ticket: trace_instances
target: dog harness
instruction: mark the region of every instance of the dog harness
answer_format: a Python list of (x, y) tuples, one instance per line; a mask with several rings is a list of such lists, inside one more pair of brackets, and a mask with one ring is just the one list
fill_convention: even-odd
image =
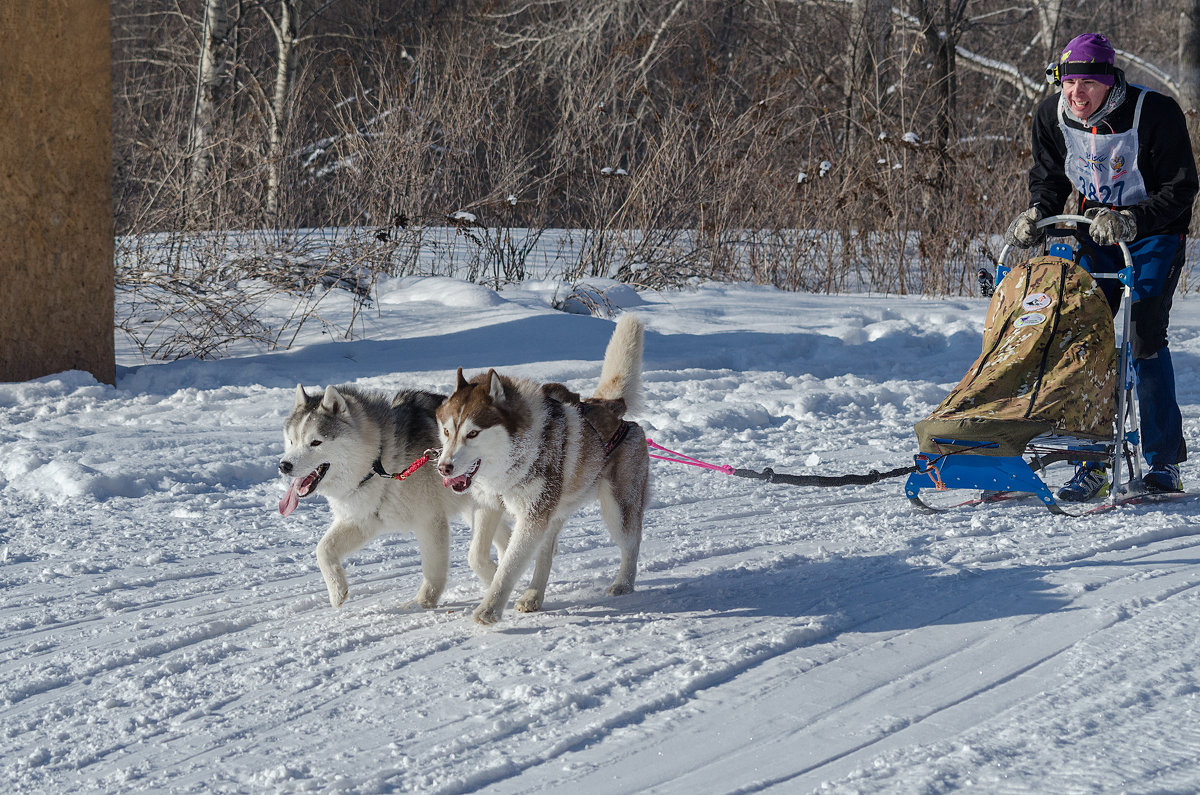
[(614, 413), (601, 404), (591, 403), (582, 400), (579, 405), (581, 409), (581, 416), (597, 435), (603, 438), (612, 426), (612, 421), (617, 420), (616, 427), (608, 438), (603, 449), (604, 457), (608, 458), (616, 447), (624, 441), (634, 423), (623, 419), (618, 419)]
[(606, 459), (618, 445), (623, 442), (633, 424), (634, 423), (622, 419), (617, 429), (604, 447), (604, 454)]

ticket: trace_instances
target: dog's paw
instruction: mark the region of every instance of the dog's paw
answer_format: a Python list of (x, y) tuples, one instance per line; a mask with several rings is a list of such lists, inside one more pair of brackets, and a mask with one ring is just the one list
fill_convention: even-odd
[(617, 581), (612, 584), (607, 591), (608, 595), (613, 596), (628, 594), (633, 592), (634, 588), (632, 584), (626, 581)]
[(482, 604), (475, 609), (473, 614), (473, 618), (476, 623), (485, 626), (490, 626), (498, 622), (501, 617), (501, 611), (494, 607), (489, 606), (486, 604)]
[(339, 585), (331, 582), (327, 582), (330, 601), (333, 608), (340, 608), (345, 601), (348, 595), (348, 585), (343, 578)]
[(417, 593), (415, 600), (420, 607), (429, 609), (437, 607), (442, 588), (437, 588), (427, 581), (425, 581)]
[(348, 584), (342, 567), (336, 562), (327, 562), (323, 559), (319, 548), (318, 553), (318, 562), (320, 566), (323, 578), (328, 590), (331, 605), (335, 608), (340, 608), (347, 598), (348, 592)]
[(539, 611), (543, 603), (544, 595), (531, 587), (515, 602), (514, 606), (519, 612), (529, 613)]

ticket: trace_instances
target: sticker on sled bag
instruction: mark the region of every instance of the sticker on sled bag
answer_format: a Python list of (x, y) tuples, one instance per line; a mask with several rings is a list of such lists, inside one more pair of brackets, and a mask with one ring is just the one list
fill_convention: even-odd
[(1014, 328), (1018, 328), (1039, 325), (1046, 321), (1046, 316), (1038, 312), (1029, 312), (1017, 318), (1014, 322)]
[(1047, 308), (1053, 303), (1052, 299), (1045, 293), (1033, 293), (1025, 297), (1022, 303), (1022, 309), (1029, 311), (1033, 311)]

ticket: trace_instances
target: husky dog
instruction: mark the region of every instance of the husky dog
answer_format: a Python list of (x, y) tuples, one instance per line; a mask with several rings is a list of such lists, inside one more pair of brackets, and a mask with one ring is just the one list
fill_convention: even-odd
[[(449, 517), (462, 516), (490, 540), (500, 511), (479, 510), (472, 502), (457, 499), (440, 485), (433, 466), (417, 469), (401, 481), (397, 477), (437, 443), (434, 411), (446, 397), (418, 390), (401, 390), (393, 400), (351, 386), (327, 387), (324, 392), (310, 395), (298, 384), (293, 409), (284, 426), (285, 451), (278, 467), (281, 474), (293, 478), (278, 510), (286, 517), (297, 507), (300, 498), (319, 493), (329, 501), (334, 521), (317, 545), (316, 555), (333, 607), (341, 607), (349, 591), (341, 560), (380, 534), (409, 530), (417, 536), (424, 578), (415, 601), (425, 608), (435, 607), (446, 583), (449, 563)], [(479, 576), (490, 584), (490, 571)]]
[[(485, 626), (499, 621), (510, 596), (532, 557), (536, 560), (530, 586), (514, 605), (520, 612), (532, 612), (541, 609), (559, 533), (568, 517), (587, 501), (598, 497), (609, 532), (621, 551), (621, 564), (608, 593), (615, 595), (633, 591), (642, 532), (643, 515), (649, 494), (649, 458), (643, 429), (622, 419), (624, 411), (636, 412), (640, 406), (643, 326), (634, 315), (623, 315), (606, 349), (599, 385), (592, 399), (583, 399), (560, 384), (541, 384), (488, 371), (468, 381), (459, 367), (456, 390), (436, 411), (442, 449), (438, 468), (449, 491), (470, 495), (476, 502), (504, 509), (514, 524), (485, 597), (474, 613), (474, 619)], [(473, 550), (488, 550), (487, 527), (472, 542)]]

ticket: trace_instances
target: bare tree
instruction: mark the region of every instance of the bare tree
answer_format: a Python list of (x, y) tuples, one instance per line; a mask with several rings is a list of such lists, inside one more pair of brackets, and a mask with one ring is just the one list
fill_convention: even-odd
[(949, 152), (958, 127), (958, 88), (959, 78), (956, 61), (958, 40), (967, 7), (967, 0), (944, 0), (940, 14), (932, 0), (915, 0), (911, 4), (932, 65), (930, 88), (935, 119), (932, 143), (937, 153), (933, 168), (927, 176), (931, 188), (938, 194), (944, 193), (952, 178), (953, 160)]
[(1037, 22), (1037, 34), (1031, 42), (1031, 48), (1037, 48), (1044, 52), (1053, 53), (1058, 52), (1063, 0), (1033, 0), (1032, 4)]
[(846, 161), (852, 162), (858, 159), (862, 138), (873, 138), (878, 131), (878, 122), (871, 126), (870, 119), (879, 117), (881, 110), (878, 105), (876, 85), (883, 80), (884, 58), (891, 27), (891, 3), (887, 0), (852, 0), (846, 48), (844, 151)]
[(301, 0), (278, 0), (278, 21), (264, 10), (264, 15), (274, 35), (276, 47), (276, 61), (273, 91), (268, 109), (267, 185), (264, 206), (266, 217), (272, 221), (278, 218), (282, 166), (284, 158), (284, 134), (291, 116), (296, 64), (296, 53), (300, 40), (298, 34), (298, 16)]
[(229, 21), (225, 0), (206, 0), (201, 28), (199, 65), (197, 71), (195, 100), (186, 148), (190, 159), (188, 186), (188, 201), (193, 217), (202, 214), (204, 209), (202, 202), (207, 181), (213, 166), (218, 107), (223, 89), (227, 86), (229, 78)]
[[(116, 87), (114, 122), (118, 228), (124, 232), (168, 232), (176, 257), (139, 260), (141, 271), (118, 276), (179, 297), (249, 273), (274, 285), (369, 284), (369, 273), (411, 273), (436, 226), (461, 209), (478, 219), (451, 234), (455, 259), (440, 271), (498, 283), (521, 275), (524, 246), (549, 227), (575, 228), (577, 260), (562, 264), (564, 274), (609, 275), (659, 286), (692, 277), (749, 278), (795, 289), (955, 292), (973, 285), (973, 263), (1019, 199), (1008, 187), (1028, 169), (1028, 114), (1049, 89), (1041, 73), (1067, 30), (1102, 29), (1131, 0), (1017, 0), (1004, 4), (947, 0), (668, 0), (600, 0), (586, 5), (549, 0), (413, 0), (407, 3), (282, 0), (112, 0)], [(1132, 77), (1183, 97), (1197, 0), (1143, 0), (1119, 32)], [(346, 229), (352, 243), (334, 253), (303, 239), (303, 228)], [(233, 230), (259, 228), (266, 220), (270, 245), (251, 253), (232, 251)], [(227, 311), (224, 333), (258, 333), (247, 318)], [(1164, 26), (1178, 24), (1183, 44), (1160, 36)], [(222, 314), (196, 299), (193, 316)], [(145, 273), (162, 267), (167, 276), (145, 281)], [(192, 350), (191, 340), (162, 350)]]
[(1194, 132), (1200, 125), (1200, 0), (1179, 0), (1179, 19), (1180, 23), (1178, 55), (1180, 78), (1180, 100), (1192, 123)]

